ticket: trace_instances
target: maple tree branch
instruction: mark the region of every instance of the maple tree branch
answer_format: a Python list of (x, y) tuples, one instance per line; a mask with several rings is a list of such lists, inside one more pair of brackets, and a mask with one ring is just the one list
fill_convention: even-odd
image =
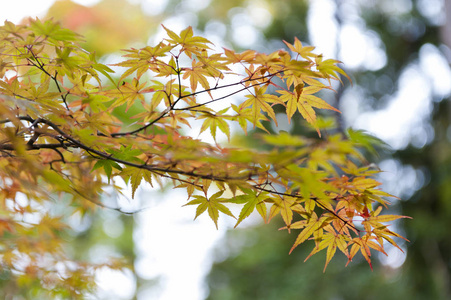
[(181, 96), (182, 91), (181, 80), (181, 70), (179, 66), (179, 59), (177, 55), (176, 60), (176, 62), (177, 70), (175, 70), (177, 74), (178, 81), (179, 93), (178, 98), (174, 103), (174, 104), (169, 106), (173, 107), (175, 105), (178, 100), (182, 99), (182, 94)]
[[(66, 161), (63, 154), (62, 153), (58, 148), (50, 148), (54, 151), (58, 153), (58, 155), (62, 158), (58, 161), (60, 161), (65, 164), (66, 162)], [(53, 161), (51, 162), (49, 163), (51, 164), (53, 162), (55, 162)]]
[[(40, 118), (35, 120), (28, 116), (20, 116), (19, 119), (22, 120), (34, 123), (34, 124), (43, 123), (51, 127), (68, 142), (64, 142), (51, 144), (35, 144), (27, 145), (27, 149), (29, 150), (50, 149), (55, 150), (59, 148), (66, 148), (70, 147), (75, 148), (80, 148), (88, 152), (92, 156), (94, 156), (98, 159), (102, 159), (111, 160), (128, 166), (147, 170), (153, 172), (161, 172), (172, 173), (187, 176), (225, 182), (229, 180), (247, 180), (254, 176), (258, 175), (258, 173), (254, 173), (250, 168), (248, 173), (241, 176), (219, 176), (212, 174), (199, 174), (196, 170), (190, 171), (186, 171), (167, 168), (144, 164), (144, 165), (135, 163), (117, 158), (110, 154), (99, 151), (88, 146), (73, 138), (60, 129), (59, 126), (48, 120)], [(5, 150), (12, 151), (16, 148), (11, 144), (0, 145), (0, 150)], [(164, 174), (158, 173), (158, 175), (177, 180), (192, 184), (188, 181), (185, 181), (178, 178), (174, 178), (168, 175), (164, 176)], [(8, 120), (1, 120), (4, 122), (8, 122)]]
[(57, 79), (58, 73), (58, 71), (55, 71), (55, 75), (51, 77), (54, 82), (55, 82), (57, 88), (61, 95), (61, 97), (64, 103), (67, 110), (70, 111), (67, 101), (67, 96), (69, 95), (69, 91), (65, 94), (63, 94), (63, 93)]
[[(175, 108), (172, 110), (190, 110), (195, 108), (204, 106), (214, 102), (219, 101), (232, 96), (253, 87), (262, 85), (263, 84), (271, 83), (271, 79), (265, 82), (259, 82), (252, 84), (249, 86), (245, 86), (241, 89), (227, 95), (223, 96), (219, 98), (213, 99), (204, 103), (183, 108)], [(273, 73), (257, 78), (249, 78), (243, 81), (238, 82), (205, 90), (199, 92), (199, 93), (219, 89), (226, 87), (230, 87), (245, 83), (246, 82), (258, 80), (263, 79), (265, 79), (269, 77), (273, 77), (278, 74), (279, 74), (285, 71), (283, 70)], [(192, 93), (194, 94), (186, 95), (183, 97), (188, 97), (193, 95), (197, 93)]]
[(70, 111), (69, 106), (68, 108), (67, 97), (68, 93), (64, 95), (60, 86), (57, 79), (58, 73), (58, 71), (55, 71), (55, 75), (51, 75), (44, 67), (45, 64), (41, 62), (37, 56), (36, 56), (32, 50), (32, 47), (27, 47), (27, 49), (31, 54), (36, 61), (36, 63), (28, 59), (29, 62), (34, 66), (43, 72), (53, 80), (58, 90), (61, 95), (61, 97), (67, 110)]
[[(94, 154), (98, 156), (97, 158), (111, 160), (128, 166), (151, 171), (163, 177), (200, 187), (201, 186), (189, 181), (164, 174), (165, 173), (171, 173), (198, 178), (209, 179), (217, 181), (238, 180), (248, 180), (253, 176), (259, 175), (258, 173), (254, 173), (251, 172), (242, 176), (234, 177), (225, 176), (223, 177), (212, 174), (200, 174), (194, 171), (196, 170), (190, 171), (177, 170), (169, 168), (164, 168), (143, 164), (145, 165), (139, 164), (116, 158), (111, 155), (94, 149), (74, 139), (59, 128), (57, 125), (50, 121), (43, 119), (38, 119), (34, 120), (30, 117), (27, 116), (23, 117), (19, 117), (19, 119), (28, 121), (34, 124), (40, 123), (44, 123), (51, 127), (61, 135), (62, 137), (70, 142), (55, 144), (27, 144), (28, 150), (49, 149), (57, 151), (62, 159), (60, 160), (64, 163), (64, 157), (58, 148), (74, 147), (75, 146), (83, 149), (92, 155)], [(335, 212), (326, 207), (314, 197), (310, 198), (315, 201), (320, 207), (332, 214), (343, 222), (344, 226), (349, 226), (359, 233), (362, 232), (349, 221), (345, 220)], [(270, 190), (260, 186), (261, 184), (256, 184), (252, 186), (258, 190), (281, 196), (288, 196), (298, 198), (303, 198), (300, 196), (276, 191), (274, 187)], [(0, 150), (14, 150), (14, 146), (10, 144), (0, 145)], [(1, 120), (0, 123), (5, 123), (10, 120)], [(265, 184), (265, 185), (269, 184), (268, 180)]]
[[(215, 87), (195, 92), (186, 95), (182, 95), (181, 98), (185, 98), (195, 96), (199, 94), (213, 91), (231, 87), (251, 81), (260, 80), (261, 80), (276, 76), (277, 75), (284, 72), (286, 70), (281, 70), (274, 73), (272, 73), (259, 77), (255, 78), (251, 78), (251, 77), (244, 80), (241, 80), (238, 82), (233, 83), (225, 85), (219, 86), (216, 85)], [(262, 82), (259, 84), (263, 84), (267, 82)]]
[[(75, 146), (71, 143), (54, 143), (50, 144), (26, 144), (26, 148), (27, 150), (31, 150), (50, 149), (55, 150), (59, 148), (65, 148), (71, 147)], [(1, 150), (10, 151), (14, 151), (16, 148), (11, 144), (0, 144), (0, 148)]]
[[(144, 169), (152, 172), (157, 171), (162, 172), (171, 173), (199, 178), (215, 180), (216, 181), (239, 180), (244, 180), (250, 177), (258, 174), (252, 174), (252, 173), (234, 177), (224, 176), (218, 176), (211, 174), (200, 174), (193, 171), (186, 171), (160, 167), (152, 165), (143, 164), (139, 164), (117, 158), (111, 154), (100, 151), (88, 146), (77, 140), (59, 128), (59, 126), (48, 120), (40, 118), (37, 123), (42, 123), (46, 124), (55, 130), (64, 139), (69, 142), (64, 144), (68, 147), (77, 148), (87, 151), (90, 155), (95, 154), (98, 159), (107, 159), (121, 164), (140, 169)], [(35, 120), (28, 116), (23, 116), (18, 119), (34, 122)], [(49, 149), (58, 148), (62, 148), (61, 144), (53, 144)], [(43, 144), (41, 148), (45, 148), (47, 144)], [(15, 150), (12, 146), (10, 150)]]
[(145, 210), (149, 209), (149, 207), (144, 207), (139, 209), (135, 211), (131, 211), (131, 212), (124, 211), (119, 207), (115, 207), (109, 206), (103, 203), (90, 198), (77, 189), (71, 186), (72, 190), (83, 198), (92, 203), (103, 208), (113, 210), (126, 215), (133, 215), (141, 212)]
[[(177, 102), (180, 98), (176, 100), (172, 105), (171, 103), (171, 99), (169, 94), (165, 91), (164, 92), (166, 95), (168, 102), (170, 105), (170, 107), (166, 108), (157, 118), (151, 121), (147, 124), (137, 129), (131, 131), (118, 133), (112, 133), (111, 136), (114, 137), (119, 137), (123, 136), (132, 135), (140, 132), (141, 131), (145, 130), (163, 118), (166, 117), (167, 113), (174, 109), (173, 108), (173, 107)], [(101, 135), (104, 136), (104, 134)]]
[[(264, 84), (262, 83), (257, 83), (247, 87), (245, 87), (241, 89), (227, 95), (223, 96), (219, 98), (213, 99), (201, 104), (195, 105), (189, 107), (179, 108), (175, 108), (172, 110), (190, 110), (207, 105), (214, 102), (219, 101), (234, 95), (246, 90), (250, 87), (258, 86), (259, 85)], [(236, 84), (241, 84), (241, 82), (240, 82)]]
[(130, 131), (128, 132), (116, 133), (112, 133), (111, 136), (114, 137), (119, 137), (123, 136), (132, 135), (140, 132), (141, 131), (145, 130), (163, 118), (166, 117), (167, 114), (170, 110), (170, 108), (168, 108), (162, 112), (157, 118), (151, 121), (147, 124), (135, 130)]
[[(318, 201), (318, 198), (314, 197), (309, 198), (314, 201), (323, 209), (332, 214), (343, 222), (344, 226), (349, 226), (360, 234), (361, 230), (357, 229), (354, 224), (353, 225), (351, 221), (344, 220), (343, 218), (333, 211), (324, 206), (321, 202)], [(257, 189), (263, 191), (282, 196), (287, 196), (296, 198), (300, 199), (304, 198), (296, 194), (294, 195), (273, 190), (271, 190), (261, 187), (258, 184), (253, 187)]]
[(141, 127), (131, 131), (111, 134), (112, 137), (119, 137), (123, 136), (132, 135), (145, 130), (166, 116), (169, 111), (185, 110), (189, 110), (197, 108), (214, 102), (219, 101), (236, 94), (248, 89), (248, 88), (256, 86), (267, 83), (268, 82), (264, 82), (256, 83), (246, 87), (222, 97), (205, 102), (205, 103), (189, 107), (181, 108), (176, 108), (174, 107), (181, 99), (197, 95), (203, 93), (207, 92), (221, 89), (231, 87), (242, 84), (246, 82), (265, 79), (267, 78), (276, 76), (276, 75), (284, 72), (284, 70), (279, 71), (263, 76), (256, 78), (251, 78), (230, 84), (225, 85), (221, 86), (216, 86), (213, 88), (207, 89), (189, 94), (185, 95), (181, 95), (181, 87), (180, 70), (178, 71), (174, 69), (177, 72), (179, 80), (179, 95), (178, 99), (171, 104), (169, 95), (167, 95), (170, 106), (165, 110), (155, 119), (151, 121), (147, 124)]
[(196, 187), (202, 188), (202, 185), (197, 184), (193, 182), (179, 178), (174, 177), (166, 174), (161, 173), (157, 171), (153, 171), (153, 173), (157, 174), (159, 176), (164, 177), (169, 179), (178, 181), (184, 183), (192, 185)]

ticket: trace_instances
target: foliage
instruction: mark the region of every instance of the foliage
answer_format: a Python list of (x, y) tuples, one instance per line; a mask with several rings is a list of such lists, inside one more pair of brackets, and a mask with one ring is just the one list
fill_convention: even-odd
[[(345, 75), (334, 60), (325, 60), (296, 39), (293, 44), (285, 42), (289, 49), (266, 54), (250, 50), (240, 53), (227, 49), (217, 53), (207, 39), (194, 35), (190, 26), (178, 34), (164, 27), (168, 37), (155, 46), (126, 50), (125, 59), (113, 65), (122, 71), (116, 83), (111, 68), (98, 62), (94, 55), (79, 47), (81, 37), (51, 21), (34, 20), (28, 25), (15, 25), (7, 21), (1, 29), (0, 108), (0, 161), (2, 253), (2, 268), (16, 277), (18, 284), (42, 286), (64, 297), (77, 297), (90, 288), (92, 269), (105, 266), (71, 261), (64, 252), (64, 218), (54, 213), (51, 208), (64, 200), (71, 208), (70, 213), (86, 214), (104, 205), (99, 198), (109, 186), (121, 192), (118, 182), (123, 181), (131, 187), (131, 198), (141, 184), (171, 185), (188, 191), (188, 205), (196, 206), (195, 218), (206, 212), (217, 227), (219, 216), (224, 214), (236, 219), (236, 227), (256, 210), (266, 223), (280, 214), (288, 231), (300, 230), (291, 251), (308, 239), (316, 244), (309, 256), (326, 249), (326, 267), (338, 249), (351, 261), (359, 251), (371, 266), (371, 249), (384, 253), (384, 240), (396, 246), (393, 237), (401, 237), (385, 224), (404, 216), (380, 214), (391, 195), (378, 189), (379, 183), (373, 178), (377, 171), (368, 166), (360, 150), (373, 142), (373, 138), (351, 131), (349, 137), (341, 133), (325, 133), (321, 139), (286, 134), (270, 135), (264, 126), (270, 122), (278, 123), (273, 106), (284, 107), (288, 120), (301, 116), (322, 136), (315, 109), (338, 110), (314, 94), (324, 90), (332, 90), (331, 82)], [(220, 132), (229, 139), (234, 125), (246, 133), (250, 127), (261, 129), (260, 141), (269, 149), (265, 152), (226, 146), (218, 142)], [(215, 142), (209, 143), (190, 135), (190, 126), (201, 121), (200, 133), (208, 130)], [(230, 208), (239, 205), (240, 213), (236, 217)], [(121, 268), (121, 264), (113, 262), (106, 265)]]

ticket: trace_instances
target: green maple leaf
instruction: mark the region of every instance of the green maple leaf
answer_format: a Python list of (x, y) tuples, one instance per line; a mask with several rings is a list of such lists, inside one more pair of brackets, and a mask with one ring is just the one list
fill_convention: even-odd
[(91, 170), (91, 172), (99, 168), (103, 168), (108, 179), (108, 182), (110, 182), (110, 180), (113, 168), (117, 169), (118, 170), (122, 170), (122, 166), (121, 168), (120, 165), (115, 162), (110, 160), (102, 159), (103, 160), (98, 160)]
[(250, 216), (250, 215), (257, 207), (257, 210), (264, 219), (266, 218), (266, 207), (264, 201), (266, 198), (267, 193), (265, 192), (257, 194), (257, 192), (253, 190), (249, 189), (242, 189), (246, 194), (237, 196), (227, 202), (239, 204), (244, 204), (244, 205), (240, 212), (237, 222), (234, 227), (236, 228), (243, 220)]
[(203, 196), (197, 195), (191, 197), (196, 198), (183, 206), (192, 205), (198, 205), (196, 210), (195, 219), (207, 210), (208, 214), (215, 224), (215, 225), (218, 230), (218, 226), (217, 222), (219, 218), (219, 211), (234, 218), (234, 216), (228, 208), (220, 202), (228, 202), (228, 199), (223, 198), (219, 197), (224, 193), (224, 191), (220, 191), (208, 198)]

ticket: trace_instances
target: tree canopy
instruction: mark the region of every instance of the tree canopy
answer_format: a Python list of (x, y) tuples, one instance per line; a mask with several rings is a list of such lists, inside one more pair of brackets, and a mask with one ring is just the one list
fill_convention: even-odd
[[(217, 228), (220, 214), (236, 219), (236, 226), (256, 211), (266, 223), (280, 214), (287, 232), (299, 231), (290, 252), (310, 238), (316, 244), (308, 257), (326, 249), (325, 269), (338, 250), (350, 261), (360, 252), (371, 266), (371, 249), (383, 253), (385, 241), (397, 247), (395, 239), (403, 237), (390, 230), (388, 223), (404, 216), (382, 213), (392, 195), (380, 190), (374, 176), (380, 171), (365, 159), (364, 151), (375, 151), (373, 146), (380, 141), (362, 132), (349, 129), (344, 133), (317, 116), (317, 109), (340, 112), (321, 98), (321, 93), (333, 90), (333, 82), (347, 76), (337, 60), (327, 59), (296, 39), (292, 43), (285, 41), (286, 49), (267, 54), (249, 50), (240, 53), (224, 48), (219, 52), (207, 38), (194, 35), (191, 26), (178, 33), (164, 27), (167, 37), (156, 45), (126, 50), (122, 61), (109, 66), (98, 62), (96, 55), (81, 48), (82, 37), (54, 22), (36, 19), (23, 26), (7, 22), (0, 29), (0, 203), (1, 259), (2, 269), (20, 285), (32, 286), (65, 297), (79, 297), (93, 288), (92, 271), (101, 267), (123, 268), (124, 264), (113, 260), (105, 264), (94, 264), (74, 260), (64, 249), (64, 231), (68, 230), (67, 219), (73, 213), (88, 214), (100, 208), (122, 210), (109, 207), (102, 202), (102, 195), (112, 188), (118, 192), (124, 192), (119, 182), (130, 185), (132, 199), (139, 185), (146, 184), (186, 189), (188, 205), (196, 206), (195, 218), (206, 212)], [(276, 135), (268, 133), (267, 124), (279, 122), (274, 108), (283, 109), (286, 119), (303, 118), (317, 135), (296, 136), (283, 132)], [(234, 129), (247, 133), (251, 128), (260, 130), (257, 138), (265, 150), (248, 149), (222, 141), (223, 136), (230, 140)], [(212, 142), (195, 136), (204, 132), (212, 136)], [(191, 132), (195, 124), (200, 124), (198, 133)], [(237, 215), (232, 213), (231, 207), (240, 207)]]

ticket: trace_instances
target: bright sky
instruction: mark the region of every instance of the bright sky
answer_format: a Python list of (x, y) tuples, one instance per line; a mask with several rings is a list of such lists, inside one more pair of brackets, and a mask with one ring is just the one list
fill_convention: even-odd
[[(139, 299), (153, 299), (170, 300), (174, 299), (195, 300), (203, 299), (207, 293), (203, 280), (211, 265), (211, 250), (232, 223), (220, 218), (220, 231), (216, 230), (211, 220), (203, 216), (193, 222), (194, 208), (181, 207), (186, 201), (185, 195), (176, 191), (167, 191), (163, 194), (144, 187), (137, 191), (142, 203), (152, 206), (137, 217), (138, 228), (134, 238), (137, 243), (138, 261), (136, 265), (137, 272), (146, 279), (159, 279), (160, 287), (139, 292)], [(363, 94), (356, 88), (344, 97), (342, 107), (348, 125), (368, 130), (389, 143), (394, 149), (404, 148), (412, 137), (419, 148), (423, 146), (434, 136), (431, 128), (424, 126), (432, 106), (432, 95), (448, 95), (451, 91), (451, 72), (445, 59), (438, 49), (432, 45), (425, 45), (421, 48), (418, 61), (405, 69), (401, 76), (400, 86), (395, 88), (396, 93), (388, 96), (392, 99), (386, 108), (377, 112), (362, 112), (360, 101)], [(339, 58), (348, 69), (359, 69), (378, 70), (386, 64), (386, 58), (379, 37), (373, 32), (359, 26), (358, 15), (353, 22), (349, 22), (344, 25), (338, 37), (340, 45)], [(334, 57), (337, 50), (337, 29), (334, 17), (335, 9), (334, 1), (328, 0), (312, 0), (308, 21), (312, 30), (311, 35), (313, 44), (327, 57)], [(40, 16), (51, 6), (54, 0), (0, 0), (0, 22), (6, 19), (13, 22), (18, 22), (25, 16)], [(258, 9), (248, 16), (245, 10), (232, 20), (232, 28), (238, 33), (243, 45), (251, 47), (259, 38), (257, 28), (267, 26), (264, 21), (270, 19), (269, 13), (262, 4)], [(135, 283), (130, 274), (110, 273), (104, 271), (98, 277), (104, 299), (128, 299), (135, 289)], [(415, 171), (404, 170), (392, 162), (386, 162), (385, 166), (399, 178), (404, 171), (415, 177)], [(393, 266), (402, 264), (405, 258), (392, 255), (394, 260), (384, 262)], [(147, 3), (143, 8), (152, 7), (154, 13), (158, 8), (156, 0), (141, 0)], [(221, 38), (221, 25), (213, 22), (208, 26)], [(193, 11), (209, 1), (192, 0)], [(86, 5), (95, 4), (99, 0), (77, 0), (78, 3)], [(178, 21), (174, 18), (167, 21), (176, 26)], [(131, 204), (126, 200), (122, 200), (124, 207)], [(249, 38), (243, 39), (243, 33), (247, 33)], [(433, 5), (428, 13), (434, 14)], [(264, 3), (258, 1), (252, 3)]]
[[(16, 0), (12, 1), (6, 0), (0, 0), (0, 21), (2, 24), (4, 20), (8, 20), (14, 23), (20, 22), (24, 17), (31, 16), (43, 16), (55, 1), (56, 0)], [(72, 1), (84, 5), (90, 5), (99, 2), (99, 0), (74, 0)]]

